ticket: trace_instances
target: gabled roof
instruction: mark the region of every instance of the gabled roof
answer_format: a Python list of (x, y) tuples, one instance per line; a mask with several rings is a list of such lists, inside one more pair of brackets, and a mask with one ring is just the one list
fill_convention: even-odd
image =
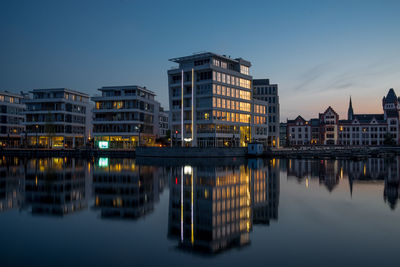
[(378, 122), (385, 122), (384, 118), (384, 114), (355, 114), (354, 117), (356, 119), (361, 123), (369, 123), (374, 119)]
[(297, 118), (296, 116), (296, 119), (292, 120), (287, 120), (287, 123), (294, 123), (299, 121), (306, 122), (306, 121), (300, 114)]
[(325, 111), (326, 112), (320, 113), (320, 115), (324, 115), (325, 114), (329, 111), (330, 111), (336, 115), (337, 117), (338, 115), (335, 111), (330, 105)]

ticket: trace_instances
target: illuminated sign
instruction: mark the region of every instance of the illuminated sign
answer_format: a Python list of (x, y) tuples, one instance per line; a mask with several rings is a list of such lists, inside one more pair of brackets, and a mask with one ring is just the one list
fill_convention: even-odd
[(98, 163), (99, 167), (108, 167), (109, 163), (108, 165), (108, 158), (99, 158), (99, 159)]
[(98, 143), (98, 147), (101, 149), (108, 149), (109, 147), (109, 141), (99, 141)]

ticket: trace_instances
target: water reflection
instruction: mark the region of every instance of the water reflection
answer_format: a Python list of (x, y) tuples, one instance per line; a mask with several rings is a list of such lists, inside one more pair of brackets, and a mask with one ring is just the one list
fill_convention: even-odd
[(146, 215), (154, 210), (154, 206), (159, 200), (159, 194), (163, 191), (165, 183), (165, 176), (160, 168), (150, 166), (136, 165), (134, 159), (118, 159), (100, 158), (95, 166), (93, 174), (93, 181), (95, 204), (95, 208), (101, 210), (101, 216), (104, 218), (114, 217), (112, 218), (138, 218)]
[(23, 203), (24, 194), (25, 190), (25, 180), (24, 165), (22, 161), (17, 158), (4, 158), (0, 158), (0, 212), (13, 209), (20, 208)]
[(179, 248), (203, 252), (216, 253), (232, 247), (240, 247), (250, 243), (250, 232), (254, 224), (269, 224), (270, 219), (277, 219), (278, 214), (279, 190), (279, 172), (265, 166), (262, 160), (250, 160), (248, 165), (233, 165), (225, 166), (209, 164), (198, 166), (189, 165), (173, 167), (171, 171), (170, 182), (169, 221), (168, 236), (179, 240)]
[(88, 197), (87, 190), (88, 183), (87, 179), (88, 173), (88, 169), (87, 162), (79, 159), (59, 158), (52, 158), (48, 159), (33, 159), (29, 161), (26, 169), (25, 184), (25, 205), (30, 207), (32, 214), (39, 214), (56, 215), (60, 216), (81, 210), (88, 206)]
[(360, 161), (339, 160), (335, 161), (331, 160), (310, 160), (292, 159), (286, 160), (287, 177), (290, 179), (296, 178), (300, 183), (304, 182), (307, 188), (311, 180), (318, 179), (320, 184), (324, 185), (329, 192), (332, 192), (342, 179), (347, 179), (349, 186), (349, 194), (353, 195), (354, 184), (358, 182), (384, 182), (383, 197), (384, 201), (389, 205), (391, 209), (395, 209), (399, 198), (399, 188), (400, 182), (399, 167), (400, 157), (388, 158), (372, 158)]

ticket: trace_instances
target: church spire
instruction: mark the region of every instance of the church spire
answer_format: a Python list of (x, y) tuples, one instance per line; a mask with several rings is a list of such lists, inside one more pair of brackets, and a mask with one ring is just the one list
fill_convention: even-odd
[(349, 107), (348, 110), (348, 120), (353, 120), (354, 114), (352, 104), (352, 100), (350, 95)]

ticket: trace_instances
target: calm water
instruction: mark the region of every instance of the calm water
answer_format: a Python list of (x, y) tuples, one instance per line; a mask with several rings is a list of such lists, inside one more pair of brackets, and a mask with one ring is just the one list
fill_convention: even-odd
[(0, 266), (21, 265), (52, 266), (108, 266), (112, 265), (133, 266), (149, 265), (188, 266), (248, 265), (257, 266), (297, 266), (301, 265), (324, 266), (399, 266), (398, 254), (400, 237), (399, 186), (400, 158), (384, 159), (370, 159), (365, 161), (255, 160), (234, 159), (197, 161), (152, 160), (99, 158), (91, 160), (61, 158), (35, 159), (1, 158), (0, 167)]

